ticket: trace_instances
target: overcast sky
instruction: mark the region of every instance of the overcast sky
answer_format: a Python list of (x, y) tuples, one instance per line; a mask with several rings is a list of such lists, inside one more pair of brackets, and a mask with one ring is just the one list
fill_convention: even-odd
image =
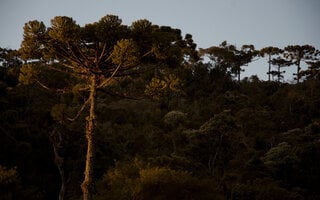
[[(23, 28), (24, 23), (36, 19), (43, 22), (50, 27), (50, 20), (55, 16), (70, 16), (81, 25), (98, 21), (99, 19), (107, 14), (113, 14), (117, 15), (122, 19), (124, 24), (129, 25), (134, 21), (141, 19), (147, 19), (155, 24), (171, 26), (182, 30), (183, 34), (190, 33), (199, 47), (204, 48), (215, 45), (219, 45), (224, 40), (239, 47), (244, 44), (253, 44), (258, 49), (268, 46), (277, 46), (282, 48), (288, 45), (299, 44), (299, 45), (310, 44), (320, 50), (320, 0), (196, 0), (101, 0), (0, 0), (0, 47), (5, 48), (18, 49), (22, 40)], [(256, 63), (254, 67), (249, 66), (245, 68), (248, 75), (257, 74), (262, 78), (266, 78), (267, 67), (262, 68)]]

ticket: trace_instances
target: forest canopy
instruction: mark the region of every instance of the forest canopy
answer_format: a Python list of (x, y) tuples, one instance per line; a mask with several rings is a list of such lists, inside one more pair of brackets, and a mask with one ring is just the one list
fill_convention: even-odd
[[(28, 21), (23, 28), (24, 32), (21, 48), (16, 50), (0, 48), (0, 199), (121, 199), (291, 199), (320, 199), (320, 167), (320, 51), (311, 45), (289, 45), (284, 48), (269, 46), (258, 50), (252, 43), (238, 47), (225, 41), (218, 45), (199, 49), (190, 34), (183, 35), (181, 30), (173, 27), (156, 25), (144, 18), (126, 26), (118, 16), (106, 15), (98, 21), (81, 26), (70, 17), (62, 16), (53, 17), (49, 26), (38, 20)], [(241, 78), (249, 63), (266, 56), (266, 64), (260, 67), (268, 69), (268, 80), (261, 80), (255, 76)], [(284, 67), (295, 68), (294, 81), (290, 84), (283, 81)]]

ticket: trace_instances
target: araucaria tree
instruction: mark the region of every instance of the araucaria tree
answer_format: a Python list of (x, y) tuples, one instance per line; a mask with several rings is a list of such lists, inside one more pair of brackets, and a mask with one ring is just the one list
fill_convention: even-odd
[(200, 52), (202, 55), (206, 55), (213, 61), (215, 66), (224, 68), (226, 72), (233, 74), (237, 79), (239, 83), (240, 81), (240, 77), (241, 71), (245, 71), (240, 67), (248, 65), (252, 61), (254, 57), (258, 55), (256, 50), (255, 49), (254, 45), (243, 45), (240, 50), (236, 48), (236, 46), (227, 43), (227, 41), (223, 41), (219, 46), (213, 46), (206, 49), (201, 49)]
[[(268, 56), (268, 65), (269, 63), (268, 72), (268, 81), (272, 80), (270, 78), (270, 77), (272, 73), (271, 71), (272, 59), (273, 56), (278, 55), (284, 51), (282, 50), (277, 47), (269, 46), (270, 47), (265, 47), (260, 50), (259, 52), (260, 56), (264, 57), (267, 56)], [(279, 74), (278, 78), (278, 82), (279, 80), (280, 74)], [(279, 70), (278, 71), (277, 73), (279, 73)]]
[[(36, 21), (31, 21), (25, 24), (24, 29), (24, 36), (20, 50), (21, 55), (25, 62), (19, 78), (20, 82), (28, 84), (32, 83), (36, 83), (45, 88), (58, 92), (67, 92), (75, 90), (88, 93), (87, 97), (75, 118), (69, 120), (75, 120), (84, 111), (88, 110), (86, 121), (86, 130), (87, 148), (84, 180), (81, 185), (84, 200), (88, 200), (92, 199), (93, 167), (95, 132), (97, 125), (96, 106), (98, 91), (101, 88), (107, 87), (115, 79), (146, 70), (153, 67), (171, 65), (175, 67), (182, 63), (184, 52), (187, 52), (188, 45), (187, 41), (182, 39), (180, 30), (167, 27), (160, 27), (152, 24), (146, 20), (140, 20), (135, 22), (130, 26), (123, 25), (121, 19), (113, 15), (108, 15), (100, 19), (100, 21), (82, 26), (78, 25), (71, 17), (59, 16), (51, 20), (51, 27), (46, 27), (43, 22)], [(68, 87), (60, 87), (57, 85), (47, 85), (44, 81), (49, 82), (50, 77), (45, 77), (40, 79), (41, 72), (49, 69), (64, 74), (62, 77), (68, 77)], [(57, 86), (54, 90), (51, 86)]]
[(302, 45), (304, 46), (296, 45), (290, 45), (286, 47), (285, 47), (284, 51), (285, 49), (284, 55), (291, 63), (297, 66), (297, 70), (295, 74), (296, 76), (297, 83), (299, 83), (301, 74), (300, 75), (301, 65), (301, 61), (305, 61), (306, 62), (311, 61), (315, 59), (316, 50), (313, 46), (309, 45)]
[(280, 56), (276, 57), (278, 58), (274, 58), (268, 62), (270, 62), (269, 66), (270, 65), (276, 65), (277, 67), (277, 71), (270, 71), (270, 74), (274, 75), (272, 76), (277, 76), (277, 80), (280, 84), (280, 80), (283, 79), (284, 76), (281, 74), (285, 73), (285, 71), (281, 71), (281, 68), (290, 66), (292, 63), (289, 61), (288, 61)]

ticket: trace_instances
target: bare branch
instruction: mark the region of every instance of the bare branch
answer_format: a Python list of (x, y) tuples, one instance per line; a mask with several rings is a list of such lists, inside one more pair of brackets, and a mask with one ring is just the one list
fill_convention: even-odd
[[(74, 76), (76, 75), (74, 74), (79, 75), (84, 75), (88, 73), (83, 71), (85, 70), (80, 70), (73, 68), (73, 72), (69, 72), (61, 70), (61, 72), (64, 72)], [(71, 67), (73, 66), (70, 65), (65, 63), (61, 63), (61, 65), (65, 66), (64, 67), (72, 69)], [(82, 67), (81, 69), (83, 69)]]
[(84, 87), (86, 88), (81, 88), (77, 90), (79, 91), (87, 91), (91, 88), (89, 87)]
[[(90, 60), (88, 60), (88, 56), (84, 55), (82, 51), (77, 44), (76, 47), (78, 51), (84, 60), (88, 63), (90, 63)], [(90, 67), (86, 65), (82, 63), (83, 66)]]
[[(68, 74), (72, 75), (74, 73), (69, 71), (68, 71), (57, 68), (52, 65), (47, 65), (48, 68), (55, 71)], [(65, 64), (61, 64), (67, 68), (70, 68), (69, 65)]]
[(73, 54), (71, 52), (71, 54), (68, 52), (63, 48), (59, 48), (59, 50), (63, 51), (63, 53), (59, 53), (57, 50), (57, 53), (65, 59), (69, 61), (71, 61), (77, 63), (81, 65), (83, 65), (82, 61), (77, 57)]
[(62, 89), (51, 88), (49, 87), (37, 80), (36, 82), (43, 88), (50, 91), (61, 93), (66, 93), (72, 91), (71, 89), (66, 89), (68, 88)]
[(100, 55), (98, 63), (99, 62), (100, 62), (104, 55), (105, 56), (106, 55), (105, 52), (107, 44), (108, 43), (104, 43), (104, 45), (102, 51)]
[(121, 66), (121, 62), (113, 72), (110, 77), (109, 77), (99, 85), (98, 86), (97, 88), (100, 88), (106, 86), (112, 79), (120, 68)]
[(151, 50), (147, 52), (143, 55), (142, 54), (142, 58), (147, 56), (152, 53), (154, 53), (154, 49), (152, 48)]
[[(74, 51), (71, 49), (72, 56), (76, 58), (78, 60), (78, 64), (79, 64), (84, 67), (88, 67), (79, 57), (75, 55)], [(86, 58), (83, 54), (79, 47), (78, 46), (77, 44), (76, 47), (78, 51), (84, 59), (85, 61), (89, 63)]]
[[(64, 63), (65, 62), (62, 62), (65, 67), (70, 69), (73, 70), (74, 70), (74, 66), (69, 65)], [(58, 59), (56, 55), (55, 58), (56, 56), (56, 60), (60, 60), (59, 57)], [(61, 56), (63, 56), (62, 54)], [(70, 61), (69, 59), (68, 61)]]
[(66, 119), (72, 122), (73, 122), (77, 119), (79, 118), (79, 117), (82, 113), (85, 108), (90, 101), (92, 99), (88, 98), (84, 104), (82, 106), (75, 117), (73, 118), (68, 118)]

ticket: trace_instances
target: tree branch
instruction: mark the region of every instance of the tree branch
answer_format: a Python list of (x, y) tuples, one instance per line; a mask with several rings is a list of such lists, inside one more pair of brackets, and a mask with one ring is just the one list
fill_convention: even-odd
[(106, 86), (111, 80), (115, 75), (120, 68), (121, 66), (121, 62), (113, 72), (110, 77), (109, 77), (99, 85), (98, 86), (97, 88), (100, 88)]
[[(79, 75), (87, 75), (88, 73), (89, 72), (85, 69), (87, 68), (79, 67), (79, 69), (77, 69), (73, 68), (73, 71), (74, 72), (69, 72), (61, 70), (61, 72), (64, 72), (74, 76)], [(71, 68), (72, 70), (71, 66), (72, 67), (71, 65), (65, 63), (61, 63), (61, 65), (65, 66), (67, 68)]]
[[(75, 55), (75, 53), (72, 49), (68, 41), (67, 44), (71, 52), (71, 56), (75, 57), (73, 58), (76, 59), (78, 62), (78, 64), (82, 65), (80, 66), (89, 67), (85, 65), (79, 57)], [(85, 56), (83, 54), (81, 50), (78, 46), (79, 45), (75, 45), (75, 46), (77, 49), (77, 50), (83, 58), (87, 61)]]
[(90, 101), (92, 99), (88, 98), (84, 104), (82, 106), (75, 117), (73, 118), (68, 118), (66, 119), (72, 122), (73, 122), (77, 119), (79, 118), (79, 117), (82, 113), (85, 108)]
[(58, 55), (62, 56), (65, 59), (69, 61), (74, 62), (80, 65), (85, 66), (83, 62), (76, 56), (75, 55), (73, 51), (71, 49), (71, 54), (68, 52), (63, 48), (59, 48), (61, 52), (62, 50), (63, 52), (64, 53), (59, 53), (59, 51), (56, 51)]
[[(74, 73), (72, 72), (60, 69), (57, 68), (52, 65), (48, 64), (50, 65), (46, 65), (49, 66), (47, 67), (55, 71), (68, 74), (72, 75)], [(65, 64), (61, 64), (64, 66), (67, 68), (68, 68), (72, 69), (69, 65)]]
[(105, 52), (107, 44), (105, 42), (102, 50), (102, 51), (100, 55), (98, 63), (99, 62), (100, 62), (104, 55), (105, 56), (106, 55)]
[(142, 54), (142, 58), (147, 56), (148, 55), (152, 53), (154, 53), (154, 49), (152, 48), (151, 50), (147, 52), (143, 55)]
[(36, 83), (37, 83), (43, 88), (50, 91), (61, 93), (66, 93), (72, 91), (71, 89), (66, 89), (68, 88), (62, 89), (51, 88), (49, 87), (37, 80)]
[[(82, 51), (79, 47), (80, 46), (76, 45), (77, 50), (85, 61), (89, 64), (90, 63), (91, 63), (89, 59), (88, 61), (88, 56), (84, 55)], [(91, 66), (88, 66), (82, 63), (82, 65), (89, 68)]]

